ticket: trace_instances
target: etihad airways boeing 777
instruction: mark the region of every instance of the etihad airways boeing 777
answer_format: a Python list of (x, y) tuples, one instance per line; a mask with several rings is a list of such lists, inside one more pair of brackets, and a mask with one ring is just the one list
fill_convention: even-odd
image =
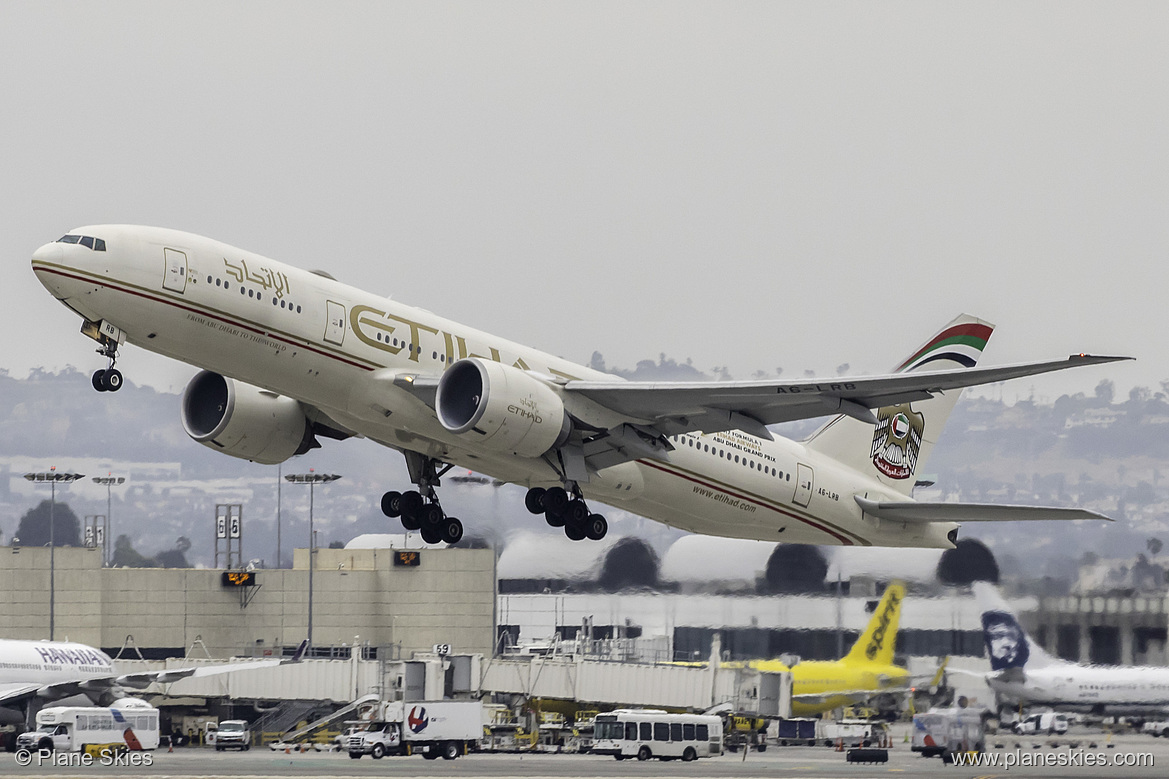
[[(982, 320), (960, 315), (888, 375), (799, 381), (635, 382), (620, 379), (337, 281), (322, 271), (306, 271), (203, 237), (167, 229), (117, 225), (80, 227), (35, 251), (31, 265), (45, 288), (84, 320), (81, 331), (98, 342), (109, 365), (92, 376), (96, 390), (118, 390), (123, 379), (113, 364), (125, 342), (201, 367), (182, 395), (182, 423), (191, 438), (224, 454), (273, 465), (319, 445), (317, 438), (369, 437), (404, 454), (415, 490), (384, 493), (381, 509), (431, 542), (457, 542), (463, 523), (443, 512), (436, 489), (444, 472), (456, 465), (529, 487), (525, 505), (574, 540), (603, 538), (608, 523), (585, 502), (598, 501), (692, 532), (732, 537), (818, 544), (951, 547), (961, 521), (1106, 518), (1092, 512), (1059, 508), (914, 502), (910, 491), (963, 387), (1121, 359), (1080, 354), (1062, 360), (988, 368), (974, 366), (994, 328)], [(837, 414), (806, 442), (773, 437), (770, 424)]]

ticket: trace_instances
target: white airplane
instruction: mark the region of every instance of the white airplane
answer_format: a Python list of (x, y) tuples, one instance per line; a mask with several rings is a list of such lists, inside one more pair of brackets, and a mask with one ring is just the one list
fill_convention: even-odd
[(1051, 657), (1022, 628), (1015, 615), (992, 585), (980, 581), (973, 586), (983, 609), (981, 619), (991, 672), (985, 675), (986, 681), (1002, 702), (1029, 705), (1035, 704), (1101, 714), (1146, 714), (1169, 709), (1169, 668), (1146, 666), (1105, 666), (1074, 663)]
[(211, 666), (201, 666), (172, 669), (164, 671), (118, 674), (113, 667), (113, 661), (105, 652), (82, 643), (0, 639), (0, 724), (31, 724), (36, 708), (45, 702), (83, 695), (98, 705), (116, 705), (127, 697), (127, 689), (143, 690), (153, 683), (169, 684), (184, 678), (207, 676), (297, 662), (301, 659), (307, 647), (307, 640), (303, 641), (291, 658), (279, 658)]
[[(305, 271), (213, 240), (169, 229), (104, 224), (79, 228), (35, 251), (31, 264), (43, 286), (84, 320), (81, 332), (99, 342), (109, 367), (92, 375), (97, 390), (117, 390), (124, 380), (113, 364), (124, 341), (202, 368), (184, 390), (181, 415), (186, 432), (197, 442), (234, 457), (273, 465), (320, 445), (316, 439), (364, 436), (404, 453), (414, 490), (384, 493), (381, 509), (430, 543), (459, 541), (464, 526), (442, 511), (436, 490), (444, 473), (455, 465), (529, 487), (525, 505), (574, 540), (603, 538), (608, 523), (584, 502), (596, 500), (694, 533), (800, 543), (950, 548), (961, 521), (1016, 519), (1107, 519), (1090, 511), (1037, 507), (913, 502), (914, 473), (928, 456), (963, 387), (1126, 358), (1075, 355), (1064, 360), (980, 369), (973, 367), (994, 328), (982, 320), (960, 315), (888, 375), (824, 380), (660, 383), (626, 381), (336, 281), (324, 271)], [(838, 414), (803, 444), (771, 435), (768, 424)]]

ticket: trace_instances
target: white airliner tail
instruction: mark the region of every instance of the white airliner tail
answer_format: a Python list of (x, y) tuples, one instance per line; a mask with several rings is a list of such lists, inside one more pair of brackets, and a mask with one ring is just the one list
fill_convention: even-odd
[[(808, 448), (826, 455), (860, 472), (874, 477), (891, 488), (905, 495), (911, 494), (915, 481), (915, 474), (927, 459), (962, 391), (958, 389), (939, 393), (932, 398), (883, 407), (876, 410), (877, 424), (873, 425), (844, 414), (833, 418), (805, 443)], [(971, 368), (975, 366), (993, 330), (992, 324), (968, 315), (960, 315), (943, 328), (896, 368), (895, 373)]]
[(992, 671), (997, 672), (1017, 670), (1018, 672), (1055, 665), (1062, 662), (1046, 653), (1025, 631), (1010, 608), (994, 586), (986, 582), (976, 582), (973, 586), (980, 607), (984, 641)]

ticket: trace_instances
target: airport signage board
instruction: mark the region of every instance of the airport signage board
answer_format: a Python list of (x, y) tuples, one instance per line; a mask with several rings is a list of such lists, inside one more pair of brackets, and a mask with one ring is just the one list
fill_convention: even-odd
[(251, 587), (256, 586), (256, 571), (224, 571), (222, 574), (222, 586), (229, 587)]
[(418, 567), (421, 565), (421, 556), (419, 551), (415, 550), (395, 550), (393, 557), (393, 566)]

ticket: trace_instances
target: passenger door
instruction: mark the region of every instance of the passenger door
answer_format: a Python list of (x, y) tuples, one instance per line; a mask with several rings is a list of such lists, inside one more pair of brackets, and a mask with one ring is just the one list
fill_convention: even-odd
[(177, 249), (165, 248), (163, 250), (165, 267), (163, 284), (164, 288), (181, 294), (184, 293), (187, 280), (187, 258), (186, 253)]
[(795, 504), (806, 508), (809, 503), (812, 492), (814, 481), (814, 473), (812, 468), (800, 462), (797, 466), (797, 472), (796, 487), (793, 501)]
[(345, 307), (338, 303), (331, 301), (327, 301), (327, 320), (324, 338), (326, 342), (340, 346), (343, 342), (345, 331)]

